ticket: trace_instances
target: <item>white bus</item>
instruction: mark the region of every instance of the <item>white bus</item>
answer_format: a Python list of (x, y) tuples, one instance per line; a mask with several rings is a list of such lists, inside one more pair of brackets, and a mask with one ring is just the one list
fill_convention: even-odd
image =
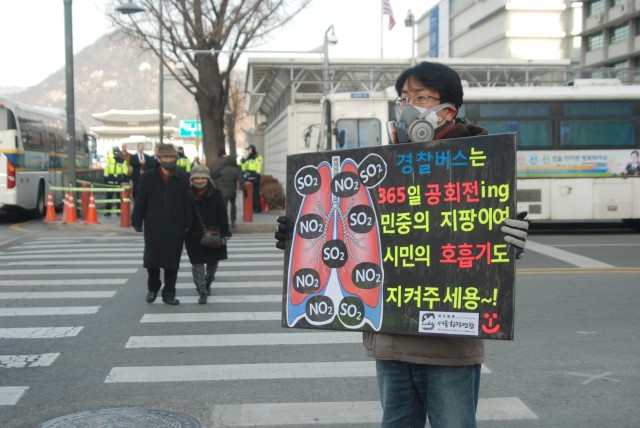
[[(46, 197), (50, 184), (56, 186), (68, 185), (66, 115), (65, 110), (30, 106), (0, 97), (0, 209), (5, 211), (17, 209), (34, 210), (40, 217), (46, 214)], [(76, 121), (76, 178), (95, 181), (101, 176), (102, 171), (92, 169), (92, 160), (95, 149), (95, 138), (87, 134), (80, 121)], [(62, 205), (63, 191), (53, 192), (55, 205)]]
[[(640, 229), (640, 177), (626, 172), (632, 157), (640, 151), (640, 85), (623, 85), (614, 80), (585, 79), (566, 86), (464, 87), (464, 104), (457, 115), (488, 129), (490, 134), (516, 132), (518, 144), (517, 165), (518, 169), (517, 200), (518, 210), (529, 211), (528, 219), (556, 221), (621, 220)], [(382, 93), (332, 94), (325, 99), (318, 139), (318, 150), (332, 150), (388, 144), (385, 123), (395, 116), (395, 91), (390, 89)]]

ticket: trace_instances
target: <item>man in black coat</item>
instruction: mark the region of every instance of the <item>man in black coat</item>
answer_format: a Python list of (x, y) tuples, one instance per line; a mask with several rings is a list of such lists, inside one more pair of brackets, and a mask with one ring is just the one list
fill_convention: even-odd
[(192, 208), (188, 175), (180, 168), (176, 168), (177, 154), (173, 146), (163, 144), (158, 149), (158, 163), (154, 169), (143, 172), (139, 180), (139, 185), (131, 220), (132, 227), (139, 232), (144, 231), (144, 239), (145, 243), (143, 261), (143, 266), (148, 270), (148, 293), (146, 297), (147, 302), (152, 303), (163, 285), (160, 279), (160, 269), (164, 269), (164, 278), (165, 284), (162, 290), (162, 301), (170, 305), (179, 305), (179, 300), (175, 298), (176, 293), (175, 288), (185, 235), (192, 222)]

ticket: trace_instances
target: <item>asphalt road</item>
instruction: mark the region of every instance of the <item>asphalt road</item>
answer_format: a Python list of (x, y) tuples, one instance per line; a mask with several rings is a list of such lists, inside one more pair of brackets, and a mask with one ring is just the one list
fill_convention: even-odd
[[(146, 274), (141, 268), (141, 236), (114, 230), (95, 233), (44, 228), (37, 222), (16, 223), (0, 219), (0, 427), (72, 426), (84, 417), (95, 426), (104, 426), (109, 418), (127, 418), (137, 426), (189, 426), (376, 427), (379, 421), (378, 397), (372, 361), (364, 356), (359, 333), (315, 332), (280, 328), (282, 253), (274, 248), (271, 234), (239, 234), (230, 241), (230, 260), (222, 263), (210, 303), (198, 306), (186, 260), (179, 278), (179, 307), (144, 302)], [(640, 416), (640, 344), (638, 337), (640, 284), (640, 234), (624, 230), (537, 231), (531, 234), (528, 250), (517, 266), (515, 333), (514, 341), (487, 341), (487, 358), (482, 377), (479, 426), (484, 428), (575, 427), (637, 427)]]

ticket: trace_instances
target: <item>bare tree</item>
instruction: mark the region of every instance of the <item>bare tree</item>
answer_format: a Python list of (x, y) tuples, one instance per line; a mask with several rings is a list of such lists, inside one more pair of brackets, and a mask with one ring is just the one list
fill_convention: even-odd
[(244, 96), (243, 92), (244, 88), (244, 79), (240, 72), (234, 72), (230, 84), (227, 104), (228, 108), (225, 115), (227, 136), (229, 147), (229, 155), (235, 157), (237, 144), (236, 134), (238, 129), (241, 128), (243, 122), (246, 118), (246, 109)]
[[(113, 11), (110, 15), (116, 27), (122, 30), (129, 36), (141, 41), (144, 47), (154, 52), (163, 61), (165, 68), (195, 98), (202, 123), (204, 153), (208, 164), (214, 160), (219, 149), (224, 148), (225, 109), (228, 105), (230, 89), (232, 85), (232, 72), (242, 52), (264, 41), (270, 33), (288, 23), (303, 9), (307, 6), (310, 0), (289, 1), (285, 0), (137, 0), (138, 4), (146, 9), (146, 13), (128, 17)], [(187, 61), (187, 68), (177, 69), (174, 64)], [(159, 51), (160, 34), (162, 34), (163, 50)]]

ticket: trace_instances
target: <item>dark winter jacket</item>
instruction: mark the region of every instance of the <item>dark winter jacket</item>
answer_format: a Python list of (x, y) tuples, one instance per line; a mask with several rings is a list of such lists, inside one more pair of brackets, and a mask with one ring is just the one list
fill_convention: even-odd
[(167, 185), (163, 180), (160, 171), (160, 166), (156, 167), (141, 174), (131, 219), (132, 227), (143, 227), (145, 244), (143, 263), (144, 268), (160, 268), (177, 270), (179, 267), (186, 229), (192, 224), (192, 205), (190, 197), (188, 174), (176, 167), (174, 174), (170, 176)]
[(244, 194), (248, 191), (244, 180), (242, 171), (233, 158), (227, 157), (223, 166), (220, 170), (218, 174), (214, 179), (216, 185), (222, 192), (225, 199), (235, 198), (237, 186), (240, 185)]
[[(204, 223), (208, 230), (218, 230), (224, 238), (233, 236), (229, 227), (227, 211), (221, 191), (209, 185), (208, 189), (204, 197), (201, 198), (191, 191), (191, 198), (194, 210), (197, 209)], [(227, 250), (226, 245), (219, 248), (211, 248), (203, 247), (200, 243), (203, 232), (203, 226), (195, 210), (193, 214), (193, 224), (186, 237), (186, 248), (191, 264), (197, 264), (210, 263), (216, 260), (222, 260), (227, 259)]]
[[(365, 332), (363, 332), (363, 342), (368, 356), (383, 360), (392, 360), (418, 364), (453, 366), (472, 365), (484, 363), (484, 344), (482, 340), (473, 338), (442, 337), (430, 336), (418, 336)], [(488, 133), (486, 129), (467, 123), (456, 121), (455, 125), (449, 126), (438, 135), (438, 139), (450, 139), (480, 135), (484, 135)]]

